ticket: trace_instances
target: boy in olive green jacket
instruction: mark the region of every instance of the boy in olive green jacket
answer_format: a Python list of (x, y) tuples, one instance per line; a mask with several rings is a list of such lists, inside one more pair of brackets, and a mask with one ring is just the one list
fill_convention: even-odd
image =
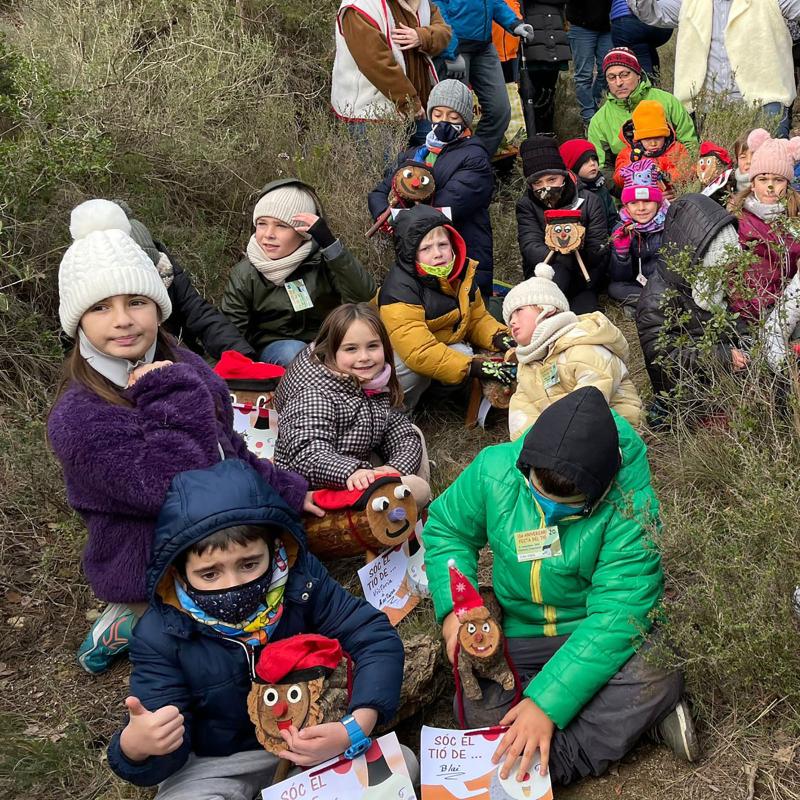
[(467, 726), (510, 725), (495, 753), (496, 763), (505, 757), (502, 778), (514, 771), (521, 780), (539, 747), (543, 774), (549, 766), (553, 783), (565, 785), (590, 774), (598, 775), (626, 754), (642, 734), (655, 726), (677, 754), (690, 761), (697, 756), (696, 738), (684, 701), (682, 676), (651, 666), (637, 653), (662, 595), (663, 580), (660, 556), (650, 539), (658, 527), (658, 502), (652, 487), (644, 443), (625, 420), (610, 410), (600, 390), (583, 386), (548, 407), (522, 439), (484, 449), (451, 486), (432, 504), (424, 533), (427, 573), (438, 620), (442, 623), (448, 655), (453, 661), (459, 623), (452, 610), (448, 565), (449, 559), (476, 586), (478, 553), (488, 542), (494, 554), (493, 590), (502, 608), (509, 655), (521, 680), (522, 702), (511, 708), (515, 692), (482, 680), (483, 698), (479, 702), (460, 697)]

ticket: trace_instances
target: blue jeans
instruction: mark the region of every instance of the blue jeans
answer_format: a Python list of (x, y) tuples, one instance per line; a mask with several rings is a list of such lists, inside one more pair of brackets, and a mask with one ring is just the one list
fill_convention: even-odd
[(267, 345), (261, 352), (259, 359), (262, 362), (270, 363), (286, 367), (290, 364), (297, 354), (307, 346), (307, 343), (299, 340), (289, 339), (284, 340), (276, 340)]
[(611, 20), (611, 32), (614, 47), (628, 47), (634, 52), (642, 68), (653, 81), (657, 82), (660, 63), (657, 48), (667, 43), (672, 35), (672, 29), (660, 28), (643, 23), (635, 16), (631, 14)]
[(784, 106), (779, 102), (774, 102), (762, 106), (764, 112), (771, 117), (779, 117), (779, 122), (777, 130), (776, 137), (785, 139), (789, 139), (790, 123), (790, 108)]
[(482, 50), (476, 53), (462, 53), (466, 63), (466, 83), (471, 86), (478, 98), (483, 113), (474, 135), (480, 138), (491, 156), (495, 154), (510, 122), (511, 110), (500, 60), (494, 45), (489, 41)]
[(598, 108), (602, 95), (608, 87), (602, 70), (602, 62), (612, 45), (611, 32), (601, 33), (571, 24), (568, 34), (573, 60), (576, 95), (583, 123), (588, 123)]

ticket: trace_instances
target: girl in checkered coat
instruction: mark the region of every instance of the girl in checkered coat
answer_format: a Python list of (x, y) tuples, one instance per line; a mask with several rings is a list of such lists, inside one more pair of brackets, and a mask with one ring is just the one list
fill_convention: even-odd
[(386, 474), (399, 473), (421, 507), (430, 500), (428, 463), (421, 434), (411, 423), (402, 409), (402, 393), (395, 373), (393, 352), (388, 334), (376, 310), (367, 303), (343, 304), (327, 316), (315, 341), (301, 352), (289, 367), (275, 394), (275, 407), (280, 416), (278, 436), (274, 459), (276, 465), (288, 466), (305, 477), (313, 488), (366, 489), (376, 478)]

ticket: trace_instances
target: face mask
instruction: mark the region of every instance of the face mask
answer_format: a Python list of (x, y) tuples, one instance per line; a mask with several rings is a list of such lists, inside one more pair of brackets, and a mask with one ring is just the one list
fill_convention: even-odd
[(258, 609), (261, 605), (266, 603), (266, 596), (272, 577), (272, 569), (268, 568), (264, 574), (250, 582), (226, 589), (220, 590), (197, 590), (186, 581), (185, 590), (194, 603), (210, 617), (229, 624), (237, 624), (249, 619)]
[(455, 264), (455, 254), (450, 262), (444, 265), (436, 266), (425, 264), (421, 262), (417, 262), (417, 265), (421, 271), (428, 275), (439, 278), (448, 278)]
[(537, 490), (531, 481), (527, 481), (532, 495), (541, 508), (545, 518), (545, 524), (548, 526), (554, 525), (566, 517), (580, 515), (582, 508), (558, 502), (547, 497)]
[(564, 185), (559, 186), (549, 186), (533, 190), (534, 194), (545, 207), (554, 208), (561, 198), (564, 190)]
[(157, 346), (157, 337), (142, 358), (135, 363), (122, 358), (114, 357), (102, 352), (91, 343), (81, 328), (78, 328), (78, 343), (81, 356), (95, 371), (102, 375), (115, 385), (123, 389), (127, 387), (131, 372), (140, 365), (152, 363), (154, 359)]
[(440, 121), (432, 125), (433, 132), (438, 141), (447, 143), (457, 140), (464, 130), (464, 125), (445, 121)]

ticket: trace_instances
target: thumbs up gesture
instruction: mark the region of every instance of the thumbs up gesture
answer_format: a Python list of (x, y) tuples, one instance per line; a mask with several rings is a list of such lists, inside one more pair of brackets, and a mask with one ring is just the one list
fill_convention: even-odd
[(166, 755), (178, 749), (183, 742), (184, 734), (184, 718), (177, 707), (173, 705), (164, 706), (154, 712), (148, 711), (137, 697), (130, 696), (124, 701), (129, 713), (129, 722), (121, 733), (120, 744), (124, 755), (133, 762), (143, 761), (149, 757)]

